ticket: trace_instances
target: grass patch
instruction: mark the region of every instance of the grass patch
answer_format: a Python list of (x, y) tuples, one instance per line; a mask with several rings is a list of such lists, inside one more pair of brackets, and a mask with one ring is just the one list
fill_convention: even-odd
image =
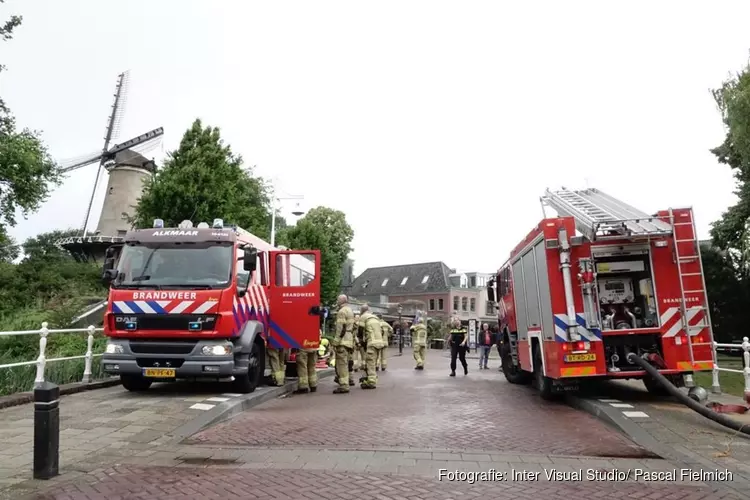
[[(744, 395), (745, 386), (744, 375), (739, 373), (723, 372), (719, 371), (719, 382), (723, 393), (741, 397)], [(742, 370), (743, 366), (743, 358), (730, 356), (718, 355), (718, 365), (723, 368)], [(697, 372), (693, 375), (696, 385), (709, 389), (712, 387), (712, 372), (707, 371), (705, 372)]]
[[(39, 335), (24, 335), (0, 338), (0, 365), (34, 360), (38, 358), (39, 352)], [(70, 334), (49, 334), (45, 355), (47, 359), (62, 358), (86, 354), (87, 347), (87, 333), (72, 333)], [(0, 369), (0, 396), (32, 390), (36, 376), (36, 365)], [(85, 364), (85, 358), (71, 360), (47, 362), (45, 369), (45, 380), (52, 382), (59, 385), (82, 381)], [(94, 357), (92, 363), (92, 380), (104, 378), (99, 357)], [(99, 335), (94, 337), (93, 354), (103, 353), (106, 342), (106, 337)]]

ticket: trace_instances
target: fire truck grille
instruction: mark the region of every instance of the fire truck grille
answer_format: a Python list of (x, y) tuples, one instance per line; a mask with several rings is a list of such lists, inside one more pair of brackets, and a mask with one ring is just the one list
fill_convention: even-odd
[[(137, 331), (160, 330), (195, 331), (209, 331), (215, 329), (217, 319), (218, 315), (184, 314), (115, 314), (115, 327), (117, 331), (128, 331), (127, 326), (134, 323), (135, 328), (130, 327), (130, 330)], [(191, 323), (200, 323), (201, 329), (190, 328)]]
[(178, 355), (186, 355), (191, 353), (198, 341), (140, 341), (131, 341), (129, 345), (131, 350), (134, 354), (155, 354)]

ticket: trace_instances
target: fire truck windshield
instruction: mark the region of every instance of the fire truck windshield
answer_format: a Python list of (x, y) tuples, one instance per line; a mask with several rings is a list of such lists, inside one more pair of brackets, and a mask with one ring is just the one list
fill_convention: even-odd
[(160, 243), (127, 245), (124, 247), (117, 266), (118, 275), (112, 286), (116, 288), (166, 288), (171, 287), (190, 288), (225, 288), (231, 279), (233, 248), (232, 244), (224, 244), (211, 242), (203, 243), (181, 243)]

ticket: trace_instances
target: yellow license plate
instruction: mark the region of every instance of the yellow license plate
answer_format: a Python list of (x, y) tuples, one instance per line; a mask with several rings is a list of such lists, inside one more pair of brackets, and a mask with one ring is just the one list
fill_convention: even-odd
[(587, 354), (578, 354), (564, 355), (564, 362), (588, 362), (596, 360), (596, 354), (592, 353)]
[(175, 369), (171, 368), (146, 368), (142, 370), (145, 377), (158, 378), (175, 378), (176, 374)]

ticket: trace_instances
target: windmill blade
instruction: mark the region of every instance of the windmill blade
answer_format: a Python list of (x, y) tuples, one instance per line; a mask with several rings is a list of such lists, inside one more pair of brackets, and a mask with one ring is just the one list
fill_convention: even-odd
[(163, 143), (163, 136), (157, 136), (145, 142), (130, 148), (129, 149), (143, 156), (152, 151), (159, 148)]
[(129, 149), (133, 151), (135, 147), (148, 143), (156, 142), (160, 141), (164, 133), (163, 126), (143, 134), (122, 143), (116, 145), (107, 151), (106, 155), (107, 159), (114, 159), (115, 155), (119, 152)]
[(60, 172), (65, 173), (99, 162), (102, 157), (102, 153), (99, 151), (65, 160), (60, 163)]
[(115, 94), (115, 99), (109, 124), (108, 142), (116, 142), (120, 135), (121, 127), (125, 114), (126, 106), (130, 88), (130, 71), (127, 70), (118, 76), (118, 82)]

